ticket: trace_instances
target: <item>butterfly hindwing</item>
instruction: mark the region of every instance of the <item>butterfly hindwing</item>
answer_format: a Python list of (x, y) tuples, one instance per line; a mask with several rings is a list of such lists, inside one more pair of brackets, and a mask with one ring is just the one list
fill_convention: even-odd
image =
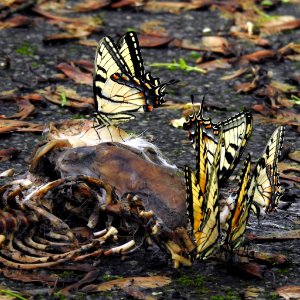
[(283, 189), (280, 185), (279, 180), (279, 176), (277, 166), (278, 160), (282, 147), (284, 135), (284, 127), (282, 126), (275, 130), (268, 142), (263, 152), (263, 153), (256, 166), (255, 171), (256, 176), (252, 178), (252, 185), (255, 186), (254, 201), (258, 204), (264, 207), (266, 211), (272, 211), (278, 204), (279, 200), (283, 193)]
[(225, 236), (224, 245), (231, 250), (235, 249), (243, 242), (244, 234), (248, 220), (251, 206), (252, 205), (254, 190), (252, 185), (251, 187), (251, 158), (248, 153), (244, 166), (242, 174), (239, 185), (239, 189), (237, 193), (237, 196), (233, 204), (233, 207), (230, 212), (230, 215), (226, 222), (225, 227)]
[(205, 157), (206, 150), (205, 145), (201, 144), (202, 138), (202, 127), (197, 128), (197, 151), (197, 172), (196, 176), (190, 168), (186, 167), (185, 172), (187, 191), (187, 208), (194, 234), (197, 247), (196, 246), (197, 257), (201, 259), (205, 259), (215, 252), (218, 248), (219, 235), (220, 231), (219, 217), (218, 196), (219, 192), (218, 185), (218, 177), (221, 141), (218, 145), (210, 174), (209, 175), (207, 165), (200, 163)]

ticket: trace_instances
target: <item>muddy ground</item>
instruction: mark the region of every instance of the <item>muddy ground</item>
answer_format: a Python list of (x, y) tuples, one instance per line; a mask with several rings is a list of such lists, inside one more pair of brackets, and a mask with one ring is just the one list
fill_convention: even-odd
[[(231, 268), (215, 261), (197, 262), (190, 268), (173, 269), (168, 257), (158, 249), (151, 252), (143, 250), (139, 253), (123, 259), (115, 258), (102, 262), (99, 266), (100, 274), (113, 276), (166, 275), (172, 277), (172, 283), (164, 288), (153, 291), (145, 291), (147, 295), (162, 299), (242, 299), (246, 288), (255, 287), (259, 289), (258, 299), (277, 299), (274, 289), (287, 285), (300, 285), (300, 244), (298, 239), (291, 241), (255, 243), (250, 245), (253, 249), (287, 255), (289, 262), (286, 266), (280, 268), (271, 266), (266, 266), (262, 279), (253, 279), (248, 276), (243, 276)], [(78, 59), (93, 60), (95, 49), (72, 42), (52, 45), (47, 45), (42, 41), (45, 36), (58, 31), (57, 27), (52, 26), (41, 17), (27, 10), (24, 14), (29, 16), (34, 21), (29, 27), (0, 30), (0, 50), (10, 58), (10, 69), (1, 70), (0, 90), (19, 89), (20, 93), (44, 87), (50, 83), (39, 82), (39, 76), (47, 78), (58, 72), (55, 66), (60, 62)], [(115, 38), (130, 28), (139, 29), (142, 23), (150, 20), (161, 21), (171, 36), (180, 38), (185, 37), (194, 40), (200, 37), (204, 28), (210, 28), (212, 34), (226, 34), (231, 24), (216, 11), (204, 10), (182, 12), (178, 15), (166, 13), (147, 13), (135, 8), (111, 9), (104, 9), (88, 14), (102, 17), (104, 22), (100, 32), (91, 36), (97, 40), (107, 34)], [(204, 75), (194, 72), (172, 71), (165, 69), (151, 69), (155, 75), (160, 77), (163, 82), (177, 78), (181, 83), (169, 88), (168, 100), (183, 103), (190, 101), (190, 95), (194, 94), (199, 99), (205, 94), (207, 106), (215, 106), (217, 110), (210, 110), (211, 115), (220, 120), (240, 111), (244, 107), (249, 108), (260, 101), (251, 94), (237, 94), (232, 87), (232, 82), (219, 80), (229, 70), (217, 70)], [(152, 113), (139, 115), (137, 119), (125, 125), (124, 128), (153, 139), (169, 160), (181, 169), (186, 164), (193, 164), (193, 148), (188, 144), (185, 131), (170, 126), (169, 120), (180, 117), (181, 111), (162, 108), (156, 110)], [(300, 201), (296, 196), (299, 191), (291, 183), (286, 188), (289, 196), (282, 198), (288, 206), (276, 214), (263, 218), (258, 225), (255, 217), (251, 218), (248, 233), (263, 234), (299, 229)], [(16, 147), (22, 151), (15, 160), (0, 163), (0, 173), (9, 168), (15, 168), (17, 175), (25, 172), (28, 167), (28, 160), (36, 143), (42, 138), (41, 134), (25, 133), (13, 133), (0, 136), (0, 148)], [(65, 119), (79, 114), (88, 116), (91, 111), (80, 112), (45, 102), (37, 107), (36, 113), (27, 120), (43, 123)], [(146, 65), (155, 62), (169, 62), (182, 57), (189, 61), (190, 51), (169, 47), (150, 49), (141, 49)], [(254, 113), (254, 130), (246, 150), (254, 157), (258, 158), (275, 126), (270, 124), (259, 124)], [(268, 71), (272, 71), (275, 79), (283, 81), (287, 75), (300, 69), (299, 62), (269, 60), (260, 66)], [(0, 284), (20, 291), (29, 290), (28, 298), (31, 293), (37, 299), (49, 298), (54, 299), (59, 296), (48, 296), (48, 287), (16, 283), (0, 277)], [(300, 30), (295, 30), (271, 36), (272, 47), (277, 48), (291, 42), (299, 42)], [(120, 299), (128, 296), (120, 290), (91, 295), (76, 295), (85, 299)], [(283, 4), (270, 14), (300, 16), (300, 4)], [(295, 129), (287, 126), (285, 144), (299, 149), (299, 136)], [(74, 84), (71, 80), (62, 83), (77, 90), (81, 95), (92, 97), (92, 87)], [(11, 114), (18, 109), (6, 102), (1, 104), (0, 114)], [(23, 55), (18, 50), (27, 43), (33, 48), (33, 55)], [(248, 43), (241, 43), (239, 51), (249, 51), (249, 47), (256, 48)], [(1, 179), (1, 184), (8, 179)], [(298, 225), (293, 221), (298, 220)]]

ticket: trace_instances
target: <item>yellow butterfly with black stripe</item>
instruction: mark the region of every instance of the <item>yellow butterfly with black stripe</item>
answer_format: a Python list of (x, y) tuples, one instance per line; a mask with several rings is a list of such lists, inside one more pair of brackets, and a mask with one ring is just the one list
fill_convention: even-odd
[(284, 190), (280, 185), (279, 180), (279, 175), (277, 166), (278, 158), (280, 155), (283, 143), (284, 135), (284, 125), (276, 129), (273, 133), (268, 142), (263, 152), (261, 157), (257, 163), (255, 170), (256, 176), (253, 176), (252, 180), (251, 185), (255, 187), (254, 202), (261, 206), (265, 207), (265, 211), (269, 212), (274, 210), (283, 194)]
[(115, 125), (135, 118), (132, 112), (143, 111), (150, 111), (154, 108), (159, 106), (164, 102), (165, 90), (167, 85), (175, 83), (174, 79), (165, 84), (161, 84), (159, 79), (153, 77), (150, 73), (145, 71), (139, 45), (139, 41), (135, 32), (128, 32), (116, 43), (108, 36), (102, 38), (99, 43), (96, 52), (94, 66), (94, 76), (93, 85), (95, 109), (95, 115), (99, 126), (104, 126)]
[(239, 189), (237, 195), (235, 199), (231, 198), (227, 200), (227, 205), (231, 206), (230, 212), (225, 223), (224, 234), (224, 238), (222, 242), (223, 246), (228, 249), (233, 250), (239, 247), (242, 242), (243, 243), (245, 230), (247, 225), (254, 194), (254, 187), (251, 183), (251, 178), (256, 178), (256, 172), (251, 177), (251, 159), (250, 154), (248, 154), (244, 166), (242, 174), (239, 185)]
[[(222, 185), (228, 178), (232, 174), (242, 155), (251, 134), (253, 125), (252, 116), (251, 112), (247, 111), (241, 112), (226, 120), (218, 123), (212, 122), (210, 118), (203, 118), (203, 106), (204, 98), (199, 113), (194, 111), (193, 114), (189, 116), (187, 121), (184, 123), (183, 128), (188, 131), (188, 136), (195, 149), (197, 147), (195, 143), (195, 128), (196, 124), (200, 124), (204, 132), (203, 136), (206, 146), (209, 165), (209, 169), (212, 164), (217, 146), (220, 136), (221, 127), (223, 131), (223, 141), (221, 149), (220, 161), (219, 184)], [(193, 96), (192, 101), (193, 103)]]
[(187, 165), (185, 168), (186, 191), (187, 197), (187, 209), (196, 243), (196, 257), (200, 259), (206, 259), (216, 251), (219, 247), (219, 236), (220, 232), (219, 211), (218, 198), (219, 194), (218, 177), (220, 155), (221, 147), (221, 141), (218, 143), (213, 162), (211, 166), (211, 173), (208, 172), (207, 153), (206, 145), (203, 138), (203, 129), (197, 122), (196, 127), (197, 170), (195, 174)]

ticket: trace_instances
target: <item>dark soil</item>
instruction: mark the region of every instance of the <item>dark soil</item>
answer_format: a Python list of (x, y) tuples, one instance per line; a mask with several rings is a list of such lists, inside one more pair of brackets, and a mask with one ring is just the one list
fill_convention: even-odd
[[(257, 299), (278, 299), (274, 293), (276, 288), (287, 285), (300, 285), (300, 240), (278, 242), (254, 243), (249, 246), (257, 250), (287, 255), (290, 263), (282, 268), (267, 266), (261, 280), (243, 276), (232, 267), (213, 261), (197, 262), (190, 268), (173, 269), (169, 258), (158, 249), (150, 251), (143, 250), (139, 253), (121, 260), (117, 257), (99, 264), (100, 274), (114, 276), (167, 275), (172, 277), (172, 283), (164, 288), (153, 291), (147, 291), (146, 294), (162, 299), (241, 299), (246, 288), (255, 287), (261, 289)], [(10, 68), (1, 71), (0, 91), (17, 89), (20, 94), (43, 88), (50, 84), (39, 82), (39, 76), (47, 78), (58, 72), (55, 66), (60, 62), (82, 59), (93, 61), (95, 49), (72, 42), (63, 44), (47, 45), (43, 44), (43, 37), (58, 31), (57, 27), (52, 26), (41, 17), (30, 12), (25, 12), (34, 21), (28, 27), (12, 29), (0, 30), (0, 50), (10, 58)], [(217, 11), (204, 10), (183, 12), (179, 15), (164, 13), (148, 13), (132, 8), (126, 8), (118, 10), (104, 9), (88, 15), (101, 15), (104, 22), (102, 32), (91, 36), (98, 40), (105, 35), (110, 35), (115, 38), (130, 28), (138, 29), (143, 22), (152, 20), (160, 21), (172, 36), (180, 38), (185, 37), (195, 40), (201, 35), (204, 28), (210, 28), (212, 35), (227, 33), (231, 23), (220, 16)], [(254, 103), (260, 103), (252, 94), (236, 94), (232, 87), (232, 81), (221, 81), (220, 77), (231, 71), (217, 70), (204, 75), (192, 72), (172, 71), (165, 69), (151, 69), (164, 82), (174, 79), (180, 80), (180, 84), (169, 88), (168, 99), (182, 103), (189, 102), (192, 93), (200, 100), (206, 94), (206, 105), (219, 108), (208, 113), (218, 119), (224, 119), (238, 112), (244, 107), (250, 108)], [(161, 108), (152, 113), (138, 115), (136, 120), (125, 124), (124, 128), (147, 137), (152, 137), (168, 159), (180, 168), (187, 164), (194, 165), (194, 157), (192, 147), (188, 144), (185, 132), (169, 125), (170, 120), (180, 117), (181, 112)], [(262, 219), (259, 224), (253, 216), (250, 221), (248, 233), (263, 234), (299, 229), (300, 204), (299, 199), (299, 191), (291, 184), (286, 183), (286, 194), (282, 199), (289, 205), (277, 213)], [(28, 160), (35, 146), (42, 137), (40, 134), (24, 133), (14, 133), (0, 136), (0, 149), (15, 147), (21, 151), (16, 160), (0, 163), (0, 173), (9, 168), (16, 169), (16, 176), (25, 172), (28, 167)], [(47, 103), (37, 106), (35, 115), (27, 119), (34, 122), (45, 123), (66, 119), (79, 114), (88, 116), (92, 111), (79, 112)], [(155, 62), (169, 62), (182, 57), (189, 61), (190, 51), (169, 47), (166, 48), (141, 49), (146, 65)], [(258, 158), (275, 127), (270, 124), (260, 124), (255, 120), (253, 133), (246, 152), (250, 152), (254, 158)], [(273, 72), (274, 79), (284, 81), (287, 75), (300, 70), (299, 62), (282, 61), (273, 61), (262, 63), (261, 68)], [(34, 299), (59, 298), (48, 295), (48, 288), (35, 285), (24, 285), (0, 278), (0, 286), (5, 285), (19, 291), (29, 290), (29, 294), (35, 294)], [(269, 38), (273, 43), (272, 47), (277, 48), (292, 42), (299, 42), (299, 29), (275, 35)], [(300, 4), (283, 4), (270, 14), (300, 16)], [(119, 299), (128, 297), (124, 292), (113, 291), (89, 296), (83, 295), (77, 297), (83, 299)], [(298, 133), (292, 127), (286, 126), (285, 144), (297, 149), (300, 145)], [(92, 87), (75, 84), (69, 80), (62, 84), (77, 90), (81, 95), (92, 97)], [(12, 114), (17, 108), (6, 102), (1, 102), (0, 114)], [(27, 42), (33, 50), (33, 55), (21, 55), (18, 50)], [(254, 46), (244, 42), (240, 44), (240, 52), (248, 52)], [(0, 184), (11, 179), (0, 179)], [(298, 225), (294, 222), (298, 217)]]

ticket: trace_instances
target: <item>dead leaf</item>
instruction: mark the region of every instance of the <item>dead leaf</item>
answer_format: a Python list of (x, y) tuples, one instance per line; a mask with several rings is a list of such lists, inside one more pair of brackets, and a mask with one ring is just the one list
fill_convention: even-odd
[[(9, 169), (1, 173), (0, 172), (0, 177), (10, 177), (14, 175), (15, 173), (15, 169), (11, 168), (13, 169)], [(1, 244), (1, 239), (0, 241), (0, 246)]]
[(23, 16), (19, 15), (21, 16), (16, 16), (7, 20), (8, 21), (0, 21), (0, 30), (2, 29), (13, 28), (26, 26), (30, 24), (31, 23), (31, 19), (25, 16)]
[(5, 277), (10, 279), (19, 281), (24, 282), (41, 282), (46, 283), (51, 286), (55, 285), (59, 279), (60, 279), (58, 275), (54, 274), (50, 274), (48, 271), (30, 272), (22, 271), (20, 270), (3, 268), (2, 270)]
[(218, 59), (197, 64), (197, 68), (198, 67), (207, 71), (211, 71), (217, 69), (228, 69), (232, 67), (231, 63), (229, 62), (232, 60), (223, 58), (224, 59)]
[(271, 241), (269, 240), (276, 241), (280, 241), (289, 240), (300, 239), (300, 229), (296, 230), (293, 230), (281, 232), (272, 233), (272, 234), (261, 235), (259, 236), (253, 235), (249, 238), (249, 236), (247, 237), (251, 240), (262, 241)]
[[(300, 150), (296, 150), (294, 151), (289, 153), (288, 155), (289, 159), (290, 159), (299, 163), (300, 163)], [(300, 168), (299, 171), (300, 173)]]
[(255, 35), (251, 35), (245, 32), (240, 32), (236, 31), (234, 32), (230, 32), (231, 36), (245, 40), (246, 40), (256, 45), (263, 47), (269, 47), (270, 45), (270, 41), (266, 39), (259, 37), (261, 36)]
[(238, 93), (242, 93), (240, 92), (246, 93), (254, 90), (255, 88), (256, 90), (257, 84), (257, 80), (254, 79), (253, 81), (244, 83), (241, 83), (234, 86), (234, 90)]
[(235, 71), (232, 73), (224, 76), (219, 79), (223, 80), (230, 80), (234, 79), (247, 72), (250, 69), (247, 67), (243, 67), (245, 68), (241, 68), (236, 71)]
[(18, 132), (42, 132), (44, 129), (44, 125), (42, 124), (33, 123), (29, 122), (14, 120), (1, 120), (0, 118), (0, 134), (13, 132), (17, 131)]
[(192, 10), (202, 8), (206, 6), (208, 6), (214, 1), (206, 0), (198, 0), (194, 2), (170, 2), (164, 1), (160, 2), (151, 0), (153, 1), (147, 1), (144, 6), (145, 11), (158, 12), (167, 12), (177, 14), (183, 11), (190, 10)]
[(107, 0), (86, 0), (73, 6), (72, 10), (75, 12), (85, 12), (94, 11), (109, 5), (111, 1)]
[(137, 1), (135, 0), (119, 0), (121, 1), (114, 2), (109, 6), (114, 9), (130, 6), (135, 6), (137, 5)]
[(261, 265), (260, 267), (258, 264), (250, 262), (251, 263), (241, 263), (236, 266), (239, 272), (242, 272), (247, 275), (256, 278), (261, 279), (263, 278), (262, 273)]
[(16, 158), (17, 156), (20, 152), (21, 151), (16, 148), (12, 147), (13, 148), (4, 149), (0, 150), (0, 162), (2, 162), (10, 160)]
[(98, 285), (89, 285), (82, 289), (82, 291), (86, 292), (107, 291), (111, 290), (112, 288), (117, 287), (123, 289), (130, 286), (131, 287), (138, 287), (147, 289), (150, 288), (156, 288), (164, 286), (170, 283), (171, 279), (167, 277), (163, 276), (152, 276), (150, 277), (132, 277), (117, 279), (102, 283)]
[(259, 297), (264, 291), (264, 289), (260, 287), (248, 286), (250, 287), (245, 288), (244, 293), (244, 298), (247, 300), (255, 299)]
[(276, 291), (277, 292), (279, 296), (283, 297), (285, 300), (294, 299), (299, 299), (300, 297), (300, 286), (282, 286), (284, 287), (277, 288)]
[[(63, 105), (67, 107), (71, 107), (76, 108), (82, 110), (91, 110), (93, 106), (94, 101), (92, 98), (88, 98), (82, 97), (75, 91), (73, 89), (58, 85), (54, 90), (51, 86), (45, 88), (44, 90), (40, 90), (39, 92), (44, 95), (45, 99), (51, 102), (60, 105), (64, 104)], [(67, 103), (63, 103), (62, 99), (62, 94), (65, 98)]]
[(208, 37), (203, 37), (200, 42), (196, 43), (193, 43), (192, 41), (185, 39), (179, 40), (181, 39), (175, 39), (172, 43), (172, 45), (180, 48), (185, 49), (196, 51), (203, 51), (219, 53), (226, 55), (227, 55), (231, 54), (231, 50), (229, 44), (229, 42), (225, 38), (217, 36), (206, 36)]
[(273, 58), (276, 54), (274, 51), (270, 50), (261, 50), (248, 54), (246, 54), (240, 57), (240, 63), (245, 63), (254, 62), (256, 63), (261, 62), (266, 59), (269, 58)]
[(35, 110), (35, 106), (31, 104), (29, 100), (26, 100), (24, 99), (17, 102), (19, 108), (19, 112), (9, 117), (10, 118), (18, 119), (23, 120), (32, 114)]
[(298, 92), (298, 91), (297, 87), (292, 85), (288, 84), (273, 80), (269, 85), (274, 88), (282, 92), (287, 93), (294, 93)]
[(82, 72), (77, 68), (71, 64), (65, 63), (59, 63), (61, 64), (57, 65), (57, 68), (61, 71), (68, 77), (78, 84), (84, 84), (92, 86), (93, 81), (92, 74), (90, 73), (86, 73)]
[[(295, 29), (300, 27), (300, 19), (296, 19), (292, 20), (293, 17), (289, 16), (281, 16), (273, 20), (264, 23), (260, 30), (262, 32), (260, 33), (268, 34), (272, 34), (277, 33), (282, 31)], [(290, 17), (291, 20), (287, 21), (283, 18), (286, 17)]]
[(141, 34), (140, 33), (139, 38), (140, 47), (149, 48), (159, 47), (164, 46), (168, 44), (172, 41), (172, 38), (164, 36), (158, 36)]
[(90, 61), (84, 60), (79, 60), (77, 61), (72, 61), (73, 64), (90, 73), (93, 73), (94, 71), (94, 63)]

